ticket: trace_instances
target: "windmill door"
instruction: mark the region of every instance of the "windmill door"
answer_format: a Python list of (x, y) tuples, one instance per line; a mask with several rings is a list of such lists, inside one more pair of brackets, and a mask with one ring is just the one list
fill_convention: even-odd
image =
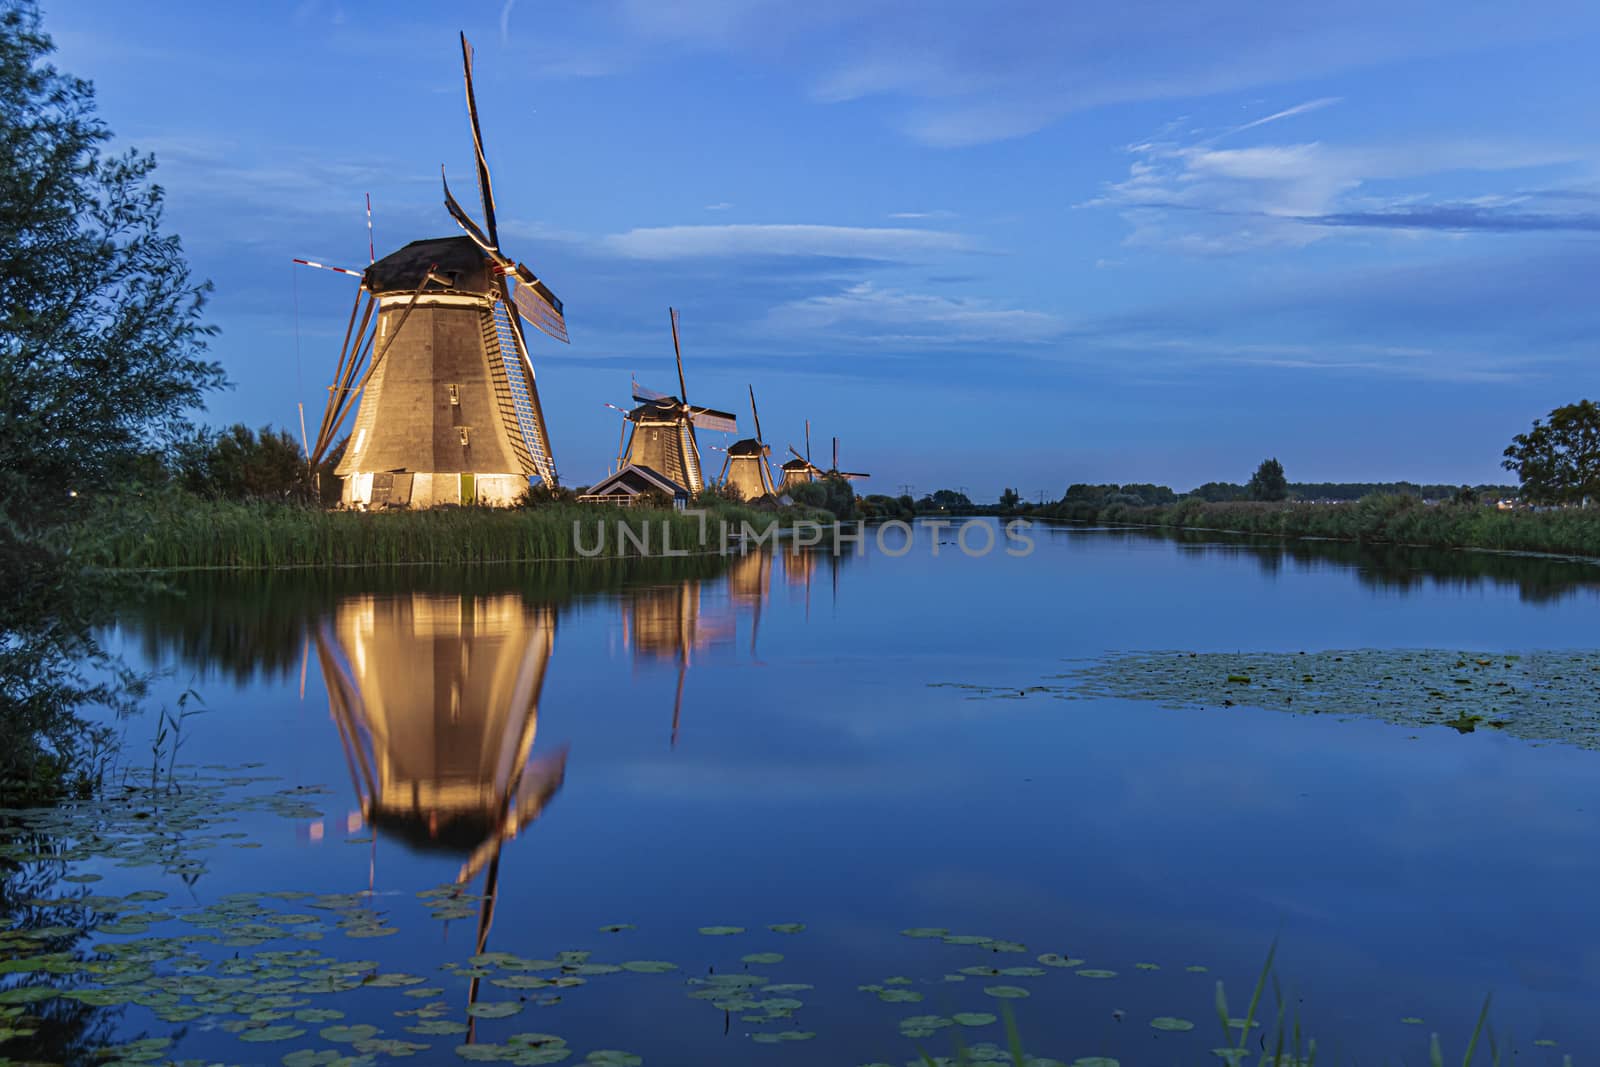
[(471, 473), (461, 473), (460, 478), (460, 503), (464, 505), (474, 504), (476, 499), (475, 488), (475, 475)]

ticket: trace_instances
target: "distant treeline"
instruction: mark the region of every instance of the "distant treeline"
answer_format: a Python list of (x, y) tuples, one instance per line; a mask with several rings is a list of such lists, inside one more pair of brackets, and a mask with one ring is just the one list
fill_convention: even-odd
[[(1287, 483), (1287, 498), (1291, 500), (1351, 502), (1370, 496), (1395, 495), (1430, 501), (1457, 500), (1466, 488), (1480, 501), (1518, 497), (1516, 486), (1486, 484), (1473, 486), (1416, 483), (1401, 481), (1381, 483)], [(1214, 503), (1252, 500), (1248, 485), (1214, 481), (1201, 485), (1183, 495), (1166, 486), (1142, 483), (1096, 485), (1081, 483), (1070, 485), (1059, 503), (1066, 505), (1087, 505), (1098, 508), (1119, 504), (1138, 506), (1156, 506), (1172, 504), (1187, 496)]]
[(1600, 557), (1600, 508), (1582, 508), (1501, 510), (1471, 502), (1427, 504), (1408, 494), (1381, 494), (1339, 503), (1229, 501), (1211, 502), (1192, 496), (1173, 503), (1152, 506), (1119, 502), (1096, 508), (1083, 504), (1061, 503), (1031, 510), (1030, 515), (1039, 517), (1289, 537), (1309, 537), (1366, 543), (1544, 552)]

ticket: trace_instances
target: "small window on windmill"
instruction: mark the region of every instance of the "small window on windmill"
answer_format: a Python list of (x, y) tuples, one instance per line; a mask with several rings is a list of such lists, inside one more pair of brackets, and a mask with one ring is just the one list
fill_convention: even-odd
[(460, 443), (464, 447), (469, 446), (469, 426), (458, 426)]
[(459, 388), (457, 384), (452, 384), (448, 386), (450, 402), (452, 406), (460, 406)]

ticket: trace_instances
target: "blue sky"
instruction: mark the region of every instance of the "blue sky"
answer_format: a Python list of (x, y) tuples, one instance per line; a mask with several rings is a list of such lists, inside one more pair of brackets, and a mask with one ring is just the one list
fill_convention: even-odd
[(299, 400), (316, 422), (354, 290), (350, 278), (290, 266), (295, 255), (359, 268), (367, 257), (362, 194), (372, 193), (379, 255), (415, 238), (458, 233), (439, 201), (441, 161), (465, 203), (474, 187), (455, 33), (464, 29), (476, 47), (478, 93), (506, 249), (538, 271), (567, 304), (570, 347), (536, 336), (534, 356), (563, 482), (593, 482), (613, 460), (630, 373), (661, 390), (675, 390), (666, 307), (679, 307), (691, 400), (744, 412), (751, 382), (777, 459), (812, 419), (814, 451), (838, 434), (842, 466), (874, 473), (868, 491), (962, 485), (991, 498), (1006, 484), (1056, 497), (1070, 481), (1242, 482), (1263, 456), (1278, 455), (1292, 480), (1501, 480), (1499, 450), (1538, 414), (1600, 390), (1600, 138), (1593, 73), (1600, 9), (1586, 3), (1370, 3), (1286, 4), (897, 0), (590, 0), (586, 2), (150, 4), (45, 1), (61, 67), (96, 81), (102, 112), (123, 143), (156, 152), (170, 216), (199, 274), (214, 280), (215, 351), (236, 387), (212, 399), (207, 420), (294, 425)]

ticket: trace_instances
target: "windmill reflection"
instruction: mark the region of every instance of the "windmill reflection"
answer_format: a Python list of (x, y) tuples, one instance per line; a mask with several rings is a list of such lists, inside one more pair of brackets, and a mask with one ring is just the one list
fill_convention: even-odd
[[(539, 700), (554, 640), (555, 612), (551, 606), (528, 604), (517, 594), (478, 597), (417, 594), (398, 596), (361, 596), (342, 599), (316, 632), (317, 651), (327, 685), (331, 713), (341, 738), (364, 819), (376, 830), (417, 847), (462, 853), (458, 887), (486, 872), (476, 936), (477, 952), (483, 952), (494, 915), (502, 846), (535, 820), (564, 781), (566, 749), (533, 758)], [(477, 980), (469, 988), (469, 1004), (477, 1001)]]
[(737, 632), (737, 615), (742, 608), (752, 613), (750, 653), (755, 660), (762, 604), (769, 595), (773, 562), (770, 549), (732, 558), (724, 579), (728, 595), (725, 601), (707, 593), (708, 584), (696, 579), (638, 589), (625, 594), (621, 601), (624, 648), (631, 652), (635, 661), (675, 662), (677, 673), (669, 743), (675, 748), (681, 726), (686, 678), (697, 654), (717, 644), (732, 644)]

